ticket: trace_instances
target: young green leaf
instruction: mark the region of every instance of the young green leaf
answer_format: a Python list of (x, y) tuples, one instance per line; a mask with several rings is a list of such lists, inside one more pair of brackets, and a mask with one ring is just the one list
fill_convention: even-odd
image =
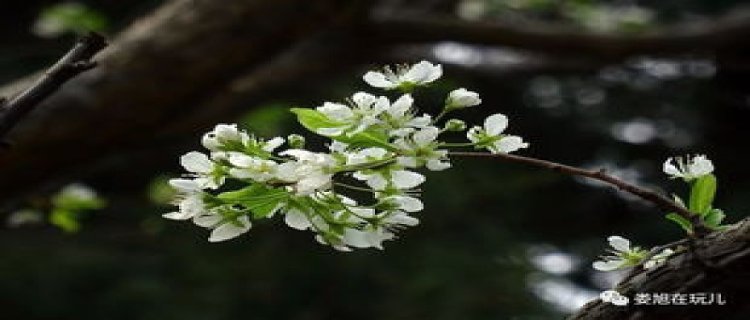
[(247, 187), (234, 191), (225, 192), (218, 195), (217, 198), (231, 204), (238, 204), (250, 210), (253, 214), (253, 219), (258, 219), (267, 217), (274, 213), (278, 207), (284, 204), (289, 196), (288, 192), (280, 188), (271, 188), (258, 184), (254, 184)]
[(708, 227), (715, 228), (719, 227), (725, 216), (724, 212), (720, 209), (711, 209), (707, 215), (704, 218), (705, 223)]
[(311, 131), (317, 133), (319, 129), (340, 127), (345, 124), (330, 119), (322, 113), (318, 111), (313, 109), (303, 108), (292, 108), (290, 111), (296, 115), (298, 121), (302, 126)]
[(692, 185), (692, 187), (689, 202), (689, 210), (704, 216), (708, 214), (712, 205), (716, 191), (717, 185), (715, 176), (711, 174), (707, 174), (697, 179)]
[(666, 215), (667, 219), (672, 221), (679, 225), (679, 226), (689, 234), (693, 234), (693, 227), (692, 223), (685, 218), (681, 216), (676, 213), (670, 213)]

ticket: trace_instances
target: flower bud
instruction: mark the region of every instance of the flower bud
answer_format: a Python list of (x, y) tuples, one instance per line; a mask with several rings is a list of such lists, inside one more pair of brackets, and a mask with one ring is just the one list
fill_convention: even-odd
[(304, 137), (300, 135), (296, 134), (292, 134), (287, 137), (287, 140), (290, 146), (291, 147), (295, 149), (300, 149), (304, 148), (306, 142)]
[(475, 106), (481, 103), (481, 100), (476, 92), (469, 91), (463, 88), (459, 88), (450, 92), (448, 97), (445, 103), (447, 109), (459, 109), (468, 107)]
[(466, 129), (466, 124), (464, 121), (457, 119), (451, 119), (446, 122), (445, 126), (445, 130), (450, 131), (456, 132), (463, 131)]

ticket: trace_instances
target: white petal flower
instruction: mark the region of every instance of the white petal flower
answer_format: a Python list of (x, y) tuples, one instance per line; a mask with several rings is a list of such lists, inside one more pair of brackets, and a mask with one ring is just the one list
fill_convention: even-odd
[(446, 108), (449, 109), (456, 109), (469, 107), (479, 105), (482, 101), (479, 96), (476, 92), (469, 91), (463, 88), (459, 88), (450, 92), (448, 97), (445, 102)]
[(336, 163), (330, 155), (321, 153), (316, 153), (300, 149), (290, 149), (279, 153), (283, 156), (292, 156), (298, 160), (292, 161), (281, 164), (276, 168), (276, 178), (282, 181), (296, 183), (292, 188), (297, 195), (309, 195), (316, 191), (328, 189), (331, 184), (331, 179), (333, 176), (331, 169)]
[(214, 167), (214, 163), (210, 160), (208, 156), (202, 153), (198, 152), (190, 152), (180, 157), (180, 161), (181, 165), (188, 171), (193, 173), (206, 174), (211, 173)]
[(485, 118), (484, 127), (476, 126), (467, 131), (467, 138), (478, 148), (486, 148), (492, 153), (510, 153), (529, 146), (521, 137), (512, 135), (504, 135), (502, 134), (508, 125), (508, 118), (504, 115), (498, 113)]
[(426, 180), (424, 176), (418, 173), (410, 171), (402, 170), (396, 170), (391, 172), (391, 178), (394, 186), (398, 189), (411, 189), (416, 187), (423, 183)]
[(674, 254), (674, 250), (668, 248), (663, 250), (659, 253), (650, 258), (650, 259), (643, 264), (643, 268), (646, 269), (650, 269), (658, 266), (664, 263), (670, 256)]
[(204, 147), (212, 151), (217, 151), (229, 147), (228, 145), (241, 145), (248, 141), (249, 137), (246, 133), (239, 130), (236, 124), (217, 124), (213, 130), (205, 134), (202, 138), (202, 143)]
[(508, 124), (508, 119), (506, 115), (500, 114), (494, 114), (485, 119), (484, 126), (485, 130), (487, 134), (492, 136), (496, 136), (500, 134), (507, 128)]
[(301, 230), (305, 230), (311, 227), (312, 225), (306, 214), (302, 211), (297, 209), (291, 208), (293, 209), (288, 210), (285, 216), (285, 223), (290, 227), (294, 229)]
[[(712, 173), (714, 171), (714, 167), (711, 161), (704, 155), (698, 155), (692, 158), (688, 157), (682, 158), (683, 157), (668, 158), (663, 165), (663, 171), (668, 175), (672, 176), (672, 178), (681, 178), (686, 181), (690, 181)], [(672, 162), (676, 162), (676, 165)]]
[(593, 263), (593, 268), (600, 271), (611, 271), (637, 265), (644, 259), (648, 252), (638, 247), (632, 247), (630, 241), (620, 236), (610, 236), (608, 239), (609, 245), (614, 249), (610, 252), (614, 255), (607, 256), (603, 256), (601, 260)]
[(236, 220), (223, 223), (213, 229), (208, 240), (210, 242), (219, 242), (231, 239), (236, 237), (250, 230), (251, 226), (251, 222), (247, 216), (240, 216)]
[(615, 250), (622, 252), (626, 252), (631, 250), (630, 243), (630, 241), (620, 236), (611, 236), (607, 238), (609, 243)]
[(401, 78), (402, 81), (408, 82), (416, 84), (424, 84), (432, 82), (438, 79), (442, 76), (442, 66), (433, 64), (427, 61), (421, 61), (410, 68), (405, 72)]
[(445, 150), (438, 150), (438, 145), (437, 138), (439, 134), (439, 129), (433, 126), (429, 126), (415, 132), (409, 137), (400, 138), (393, 143), (399, 150), (402, 155), (397, 158), (397, 163), (408, 168), (417, 168), (425, 165), (429, 170), (438, 171), (451, 167), (448, 157), (448, 152)]
[(387, 66), (382, 73), (373, 71), (367, 72), (362, 79), (371, 86), (388, 90), (398, 88), (409, 88), (424, 85), (433, 82), (442, 76), (442, 66), (438, 64), (437, 65), (426, 61), (422, 61), (409, 67), (399, 67), (395, 73)]

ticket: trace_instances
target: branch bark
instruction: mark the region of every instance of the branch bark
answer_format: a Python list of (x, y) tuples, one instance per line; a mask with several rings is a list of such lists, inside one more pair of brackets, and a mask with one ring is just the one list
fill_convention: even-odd
[(470, 152), (452, 152), (449, 154), (453, 156), (486, 158), (521, 163), (547, 169), (569, 175), (578, 176), (600, 181), (613, 186), (620, 190), (627, 192), (655, 205), (658, 208), (668, 212), (675, 212), (687, 220), (692, 222), (696, 235), (700, 236), (704, 235), (710, 231), (704, 224), (698, 215), (691, 212), (687, 209), (668, 198), (654, 191), (632, 184), (613, 176), (606, 174), (606, 170), (589, 170), (545, 160), (511, 154), (501, 153), (494, 154), (490, 153)]
[(657, 28), (653, 30), (635, 34), (589, 32), (564, 25), (549, 23), (541, 23), (518, 25), (507, 24), (500, 21), (467, 21), (445, 16), (419, 16), (404, 14), (376, 15), (370, 27), (385, 41), (418, 43), (422, 42), (455, 41), (478, 44), (507, 46), (533, 50), (553, 55), (558, 54), (576, 56), (585, 55), (614, 60), (638, 54), (666, 54), (711, 53), (721, 50), (745, 45), (743, 40), (750, 36), (750, 9), (738, 9), (722, 17), (708, 22), (693, 22)]
[(103, 49), (107, 44), (103, 37), (95, 33), (90, 33), (80, 38), (72, 49), (51, 67), (30, 87), (5, 103), (0, 103), (0, 141), (3, 141), (5, 136), (9, 131), (41, 102), (60, 88), (65, 83), (74, 77), (94, 67), (96, 62), (91, 61), (94, 55)]
[[(693, 249), (684, 248), (681, 252), (671, 257), (661, 266), (647, 270), (640, 269), (617, 286), (614, 290), (630, 298), (631, 303), (624, 307), (616, 306), (597, 299), (589, 303), (570, 316), (569, 320), (605, 319), (610, 320), (654, 320), (671, 319), (694, 320), (727, 320), (750, 311), (747, 299), (750, 294), (750, 232), (750, 219), (746, 219), (731, 226), (726, 230), (710, 234), (703, 239), (697, 240)], [(660, 293), (679, 293), (687, 295), (704, 293), (711, 294), (720, 294), (727, 303), (723, 306), (717, 302), (711, 305), (655, 305), (635, 304), (634, 297), (639, 293), (643, 294)]]

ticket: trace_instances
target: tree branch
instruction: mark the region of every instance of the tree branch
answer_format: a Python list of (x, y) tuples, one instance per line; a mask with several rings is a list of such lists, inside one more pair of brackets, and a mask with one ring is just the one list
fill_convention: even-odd
[[(696, 240), (693, 250), (681, 249), (661, 266), (647, 270), (637, 269), (634, 274), (618, 284), (615, 290), (631, 299), (628, 306), (617, 306), (603, 302), (598, 299), (590, 302), (570, 316), (569, 320), (605, 319), (610, 320), (680, 319), (684, 320), (733, 319), (732, 315), (741, 315), (748, 310), (747, 298), (750, 294), (750, 272), (750, 219), (746, 219), (729, 227), (725, 230), (709, 234), (705, 238)], [(670, 302), (671, 305), (646, 305), (635, 302), (634, 297), (638, 294), (666, 293), (687, 295), (704, 293), (711, 294), (721, 294), (727, 304), (723, 305), (716, 303), (710, 305), (691, 304), (681, 305)], [(701, 259), (710, 263), (705, 264), (697, 260), (695, 255), (700, 255)]]
[(586, 31), (555, 23), (538, 23), (521, 25), (504, 23), (500, 21), (468, 21), (446, 16), (419, 16), (407, 14), (376, 15), (371, 18), (371, 27), (384, 41), (397, 42), (415, 42), (456, 41), (479, 44), (509, 46), (539, 51), (550, 54), (587, 55), (610, 59), (618, 59), (637, 54), (650, 54), (704, 52), (710, 53), (725, 48), (745, 45), (744, 41), (750, 34), (750, 10), (738, 9), (731, 13), (709, 22), (694, 22), (654, 28), (653, 30), (635, 34), (617, 33), (598, 33)]
[(692, 223), (694, 227), (695, 235), (700, 236), (707, 234), (710, 230), (705, 225), (698, 215), (691, 212), (687, 209), (668, 198), (652, 190), (646, 189), (622, 180), (616, 177), (606, 174), (605, 169), (593, 170), (589, 170), (540, 159), (510, 154), (500, 153), (494, 154), (490, 153), (472, 152), (452, 152), (449, 154), (454, 156), (487, 158), (520, 163), (548, 169), (569, 175), (578, 176), (600, 181), (611, 185), (622, 191), (627, 192), (653, 204), (657, 207), (668, 212), (675, 212)]
[(31, 111), (66, 82), (81, 73), (93, 68), (95, 64), (90, 58), (107, 46), (106, 41), (100, 34), (90, 33), (79, 39), (72, 49), (51, 67), (30, 87), (6, 102), (0, 102), (0, 141), (4, 140), (6, 134)]

